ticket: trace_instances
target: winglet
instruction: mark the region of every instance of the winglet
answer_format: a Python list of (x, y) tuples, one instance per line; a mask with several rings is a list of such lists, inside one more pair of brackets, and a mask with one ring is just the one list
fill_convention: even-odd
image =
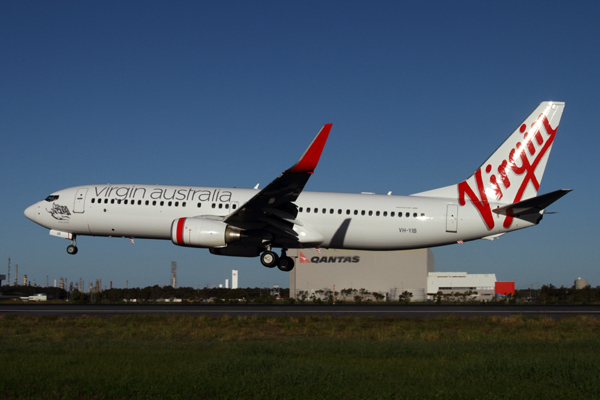
[(325, 124), (323, 127), (301, 157), (291, 168), (287, 169), (284, 173), (313, 173), (318, 163), (332, 126), (332, 124)]

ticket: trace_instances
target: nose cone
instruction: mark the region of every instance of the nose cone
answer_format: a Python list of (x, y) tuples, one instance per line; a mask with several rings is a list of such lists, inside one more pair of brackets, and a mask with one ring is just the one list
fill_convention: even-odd
[(38, 207), (37, 204), (34, 204), (25, 209), (24, 214), (27, 218), (34, 222), (36, 222), (37, 210)]

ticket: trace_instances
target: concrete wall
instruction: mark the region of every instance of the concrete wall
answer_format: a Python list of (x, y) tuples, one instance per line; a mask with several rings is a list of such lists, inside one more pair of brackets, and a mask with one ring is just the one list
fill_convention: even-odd
[(391, 300), (397, 300), (399, 295), (404, 291), (412, 291), (414, 300), (423, 299), (427, 291), (427, 274), (434, 271), (434, 259), (432, 251), (427, 249), (400, 251), (373, 251), (335, 250), (321, 249), (319, 254), (316, 249), (293, 249), (288, 251), (288, 255), (294, 258), (296, 266), (290, 273), (290, 297), (296, 298), (298, 291), (307, 291), (311, 293), (320, 290), (334, 290), (339, 292), (343, 289), (359, 289), (363, 288), (370, 292), (377, 292), (384, 295)]

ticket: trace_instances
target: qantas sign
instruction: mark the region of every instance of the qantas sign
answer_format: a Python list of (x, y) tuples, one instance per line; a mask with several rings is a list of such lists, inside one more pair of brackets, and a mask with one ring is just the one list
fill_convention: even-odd
[(301, 252), (299, 252), (299, 263), (360, 263), (360, 256), (354, 255), (356, 256), (314, 256), (309, 259)]
[[(508, 137), (471, 177), (456, 184), (407, 196), (308, 192), (304, 187), (316, 168), (332, 126), (328, 124), (324, 126), (297, 162), (261, 190), (254, 189), (127, 184), (113, 185), (85, 185), (59, 190), (24, 210), (26, 217), (49, 230), (51, 235), (72, 240), (66, 251), (70, 254), (77, 253), (76, 238), (80, 236), (101, 236), (156, 239), (170, 240), (178, 246), (206, 248), (213, 254), (227, 256), (259, 257), (263, 265), (290, 272), (295, 262), (285, 253), (292, 248), (320, 248), (366, 250), (393, 250), (414, 249), (460, 243), (478, 239), (494, 239), (511, 231), (536, 225), (540, 222), (547, 207), (570, 191), (565, 189), (537, 195), (564, 108), (564, 103), (547, 101), (540, 104)], [(359, 263), (359, 256), (314, 256), (309, 259), (300, 252), (299, 263)]]

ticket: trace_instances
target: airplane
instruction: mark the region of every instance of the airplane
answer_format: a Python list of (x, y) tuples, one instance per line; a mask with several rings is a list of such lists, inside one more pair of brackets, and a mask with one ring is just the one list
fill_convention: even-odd
[[(24, 213), (28, 219), (50, 230), (50, 235), (72, 240), (66, 251), (70, 254), (77, 254), (76, 237), (81, 236), (118, 237), (171, 240), (175, 245), (208, 249), (213, 254), (225, 256), (258, 257), (265, 267), (291, 271), (294, 267), (293, 259), (287, 256), (287, 250), (293, 248), (325, 248), (384, 251), (426, 248), (466, 242), (478, 239), (494, 240), (508, 232), (536, 225), (540, 222), (548, 206), (572, 190), (564, 189), (537, 196), (565, 103), (547, 101), (540, 104), (469, 178), (456, 184), (407, 196), (303, 191), (304, 187), (316, 168), (333, 124), (325, 124), (298, 161), (261, 190), (234, 188), (123, 184), (99, 184), (78, 186), (57, 191), (26, 209)], [(274, 248), (281, 248), (281, 256), (274, 252)]]

